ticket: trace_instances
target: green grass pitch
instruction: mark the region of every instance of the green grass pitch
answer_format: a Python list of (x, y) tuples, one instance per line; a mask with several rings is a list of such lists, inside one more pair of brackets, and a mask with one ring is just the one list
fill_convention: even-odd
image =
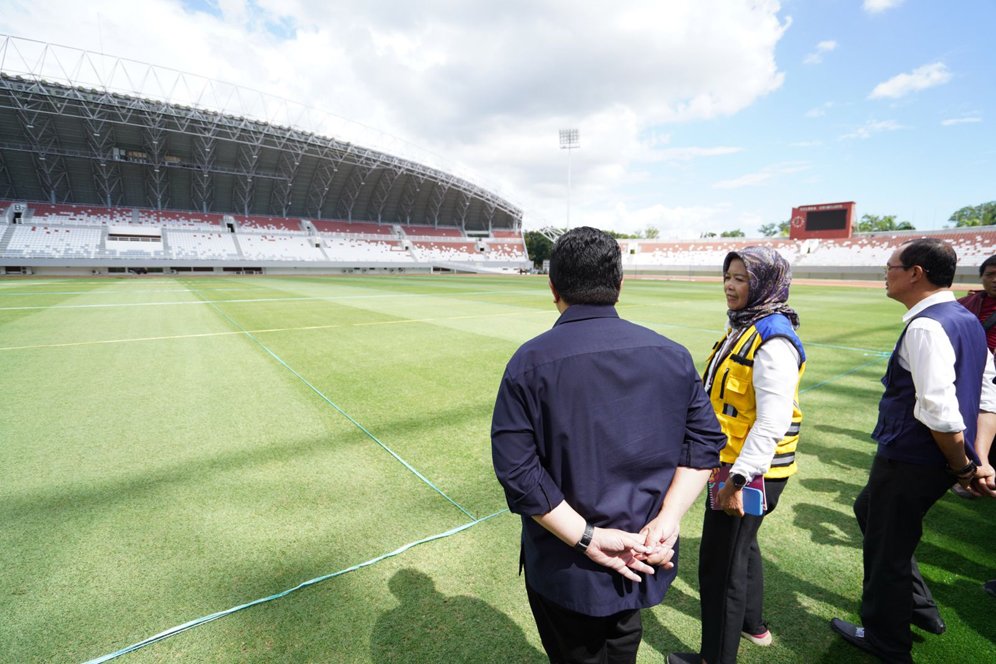
[[(339, 572), (467, 524), (465, 529), (149, 645), (115, 661), (146, 662), (545, 662), (517, 572), (519, 519), (508, 512), (490, 466), (489, 427), (494, 397), (505, 362), (521, 342), (549, 328), (557, 317), (544, 277), (361, 276), (340, 278), (30, 279), (0, 280), (0, 563), (0, 662), (78, 662), (100, 657), (192, 620), (288, 590), (307, 580)], [(799, 451), (801, 469), (760, 533), (767, 573), (766, 614), (776, 640), (770, 649), (742, 643), (741, 662), (849, 662), (866, 660), (832, 635), (827, 622), (833, 615), (856, 619), (862, 576), (860, 536), (850, 508), (867, 475), (874, 449), (870, 439), (886, 358), (898, 334), (903, 309), (877, 288), (795, 285), (792, 292), (809, 358), (801, 395), (805, 418)], [(979, 585), (996, 574), (996, 502), (962, 500), (948, 494), (930, 512), (918, 556), (949, 626), (945, 636), (915, 635), (917, 662), (991, 661), (996, 639), (995, 601)], [(688, 346), (700, 366), (723, 326), (725, 307), (718, 283), (634, 280), (625, 282), (619, 313)], [(699, 639), (696, 571), (702, 504), (684, 519), (679, 577), (663, 605), (645, 612), (640, 662), (656, 662), (671, 650), (695, 650)]]

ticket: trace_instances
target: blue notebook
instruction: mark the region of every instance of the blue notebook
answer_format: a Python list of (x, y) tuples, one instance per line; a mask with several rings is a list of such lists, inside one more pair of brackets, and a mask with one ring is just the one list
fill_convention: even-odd
[[(766, 497), (763, 474), (753, 478), (742, 490), (742, 497), (744, 513), (756, 516), (762, 516), (766, 509)], [(709, 499), (711, 509), (716, 509), (716, 495), (726, 482), (732, 466), (725, 465), (713, 470), (708, 483)]]

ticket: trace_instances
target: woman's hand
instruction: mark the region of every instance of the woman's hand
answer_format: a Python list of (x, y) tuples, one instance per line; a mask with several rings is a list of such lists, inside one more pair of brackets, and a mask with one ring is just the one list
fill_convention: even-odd
[(717, 503), (716, 507), (723, 510), (727, 515), (742, 517), (744, 516), (742, 491), (735, 488), (731, 481), (727, 480), (717, 494)]

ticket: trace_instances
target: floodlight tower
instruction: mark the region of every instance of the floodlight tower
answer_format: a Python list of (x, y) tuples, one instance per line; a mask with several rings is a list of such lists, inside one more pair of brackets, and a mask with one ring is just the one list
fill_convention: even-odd
[(561, 129), (559, 132), (560, 148), (568, 151), (568, 176), (567, 199), (567, 221), (566, 226), (570, 230), (570, 200), (572, 183), (571, 180), (571, 151), (580, 147), (579, 138), (579, 130), (575, 128), (571, 129)]

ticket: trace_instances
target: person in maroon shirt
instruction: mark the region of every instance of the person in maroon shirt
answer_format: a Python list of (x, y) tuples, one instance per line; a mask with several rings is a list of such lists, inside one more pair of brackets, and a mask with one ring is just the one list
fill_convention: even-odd
[[(970, 291), (968, 295), (957, 300), (979, 319), (986, 331), (987, 343), (990, 352), (996, 352), (996, 255), (992, 255), (983, 262), (979, 269), (980, 281), (983, 290), (975, 291)], [(991, 447), (989, 456), (990, 464), (994, 463), (994, 453)], [(962, 492), (955, 490), (958, 495), (965, 496)]]
[(992, 353), (996, 347), (996, 254), (985, 260), (979, 268), (980, 281), (983, 289), (979, 291), (970, 291), (968, 295), (957, 301), (977, 316), (986, 329), (988, 347)]
[[(970, 291), (968, 295), (957, 300), (976, 315), (986, 330), (988, 348), (992, 353), (996, 347), (996, 255), (992, 255), (983, 262), (979, 269), (980, 280), (982, 291)], [(984, 589), (992, 595), (996, 596), (996, 578), (984, 583)], [(952, 487), (952, 491), (961, 497), (972, 498), (972, 494), (962, 491), (958, 485)], [(988, 458), (991, 466), (995, 461), (994, 446), (989, 451)]]

